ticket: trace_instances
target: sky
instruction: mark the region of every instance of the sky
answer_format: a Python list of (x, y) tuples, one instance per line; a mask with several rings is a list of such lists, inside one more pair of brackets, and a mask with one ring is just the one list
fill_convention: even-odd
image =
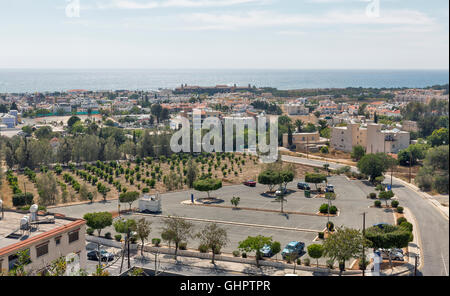
[(0, 0), (0, 69), (10, 68), (81, 69), (135, 68), (156, 69), (449, 69), (449, 0), (205, 0)]

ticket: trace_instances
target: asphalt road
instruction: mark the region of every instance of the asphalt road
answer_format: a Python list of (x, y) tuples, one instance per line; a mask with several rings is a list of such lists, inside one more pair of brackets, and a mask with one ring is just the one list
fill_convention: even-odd
[[(399, 182), (394, 180), (393, 183), (393, 190), (401, 204), (409, 208), (415, 217), (418, 224), (419, 232), (424, 264), (420, 271), (427, 276), (449, 276), (449, 220), (434, 206), (415, 191)], [(285, 161), (321, 167), (328, 162), (288, 156), (282, 156), (282, 160)], [(329, 162), (330, 168), (334, 169), (345, 166)], [(351, 169), (356, 170), (356, 168)]]
[[(313, 244), (318, 231), (323, 231), (328, 220), (327, 216), (280, 214), (280, 203), (276, 202), (274, 198), (263, 194), (267, 190), (267, 186), (258, 184), (255, 189), (241, 185), (227, 186), (213, 192), (213, 196), (223, 199), (222, 205), (231, 206), (230, 200), (234, 195), (242, 198), (239, 206), (244, 207), (272, 210), (274, 212), (266, 212), (247, 210), (234, 210), (230, 208), (222, 208), (187, 205), (182, 203), (190, 198), (190, 193), (194, 194), (196, 198), (205, 197), (207, 193), (200, 193), (195, 191), (171, 192), (162, 195), (162, 215), (174, 215), (189, 218), (194, 225), (194, 233), (200, 232), (206, 223), (196, 219), (204, 219), (210, 221), (224, 221), (219, 225), (227, 230), (229, 240), (229, 244), (223, 248), (224, 252), (230, 253), (237, 249), (239, 242), (250, 236), (260, 235), (271, 236), (274, 241), (279, 241), (283, 247), (291, 241), (301, 241), (308, 245)], [(373, 188), (359, 181), (350, 181), (344, 176), (331, 176), (328, 181), (335, 186), (337, 197), (332, 203), (340, 210), (339, 216), (329, 218), (337, 226), (343, 226), (362, 229), (362, 213), (366, 211), (366, 226), (381, 222), (394, 223), (394, 217), (392, 211), (368, 207), (374, 202), (366, 198), (367, 194), (373, 191)], [(296, 182), (291, 182), (288, 187), (290, 193), (286, 197), (287, 201), (284, 205), (285, 211), (291, 211), (314, 214), (318, 212), (320, 205), (328, 202), (322, 198), (306, 198), (303, 191), (296, 188)], [(60, 213), (73, 217), (82, 217), (85, 213), (103, 211), (117, 211), (117, 201), (108, 201), (89, 204), (53, 208), (52, 212)], [(163, 220), (161, 216), (131, 214), (127, 218), (139, 219), (143, 217), (152, 222), (152, 232), (150, 237), (160, 237), (163, 227)], [(198, 239), (193, 238), (188, 241), (188, 248), (196, 249), (199, 243)], [(101, 233), (110, 232), (115, 235), (113, 227), (109, 227)], [(325, 265), (326, 258), (322, 258), (320, 262)], [(135, 202), (133, 207), (138, 206)]]

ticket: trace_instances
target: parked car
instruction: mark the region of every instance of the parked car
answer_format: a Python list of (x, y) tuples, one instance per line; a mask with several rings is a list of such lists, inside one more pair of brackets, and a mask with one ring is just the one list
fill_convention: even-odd
[(326, 186), (326, 190), (324, 191), (329, 192), (333, 192), (334, 194), (334, 185), (329, 184)]
[(272, 249), (270, 245), (267, 244), (263, 246), (264, 247), (260, 249), (260, 251), (263, 257), (272, 257), (273, 255)]
[(243, 183), (245, 186), (253, 187), (256, 187), (256, 182), (253, 180), (248, 180)]
[[(114, 254), (110, 253), (105, 250), (100, 250), (101, 257), (101, 261), (112, 261), (114, 258)], [(98, 261), (98, 252), (97, 250), (93, 250), (87, 253), (87, 255), (88, 259)]]
[(297, 185), (298, 190), (299, 189), (306, 190), (311, 190), (310, 186), (309, 185), (309, 184), (301, 182), (300, 181)]
[(283, 189), (280, 189), (275, 192), (276, 195), (279, 196), (287, 193), (287, 191), (284, 187)]
[(387, 223), (381, 222), (382, 223), (373, 224), (374, 227), (378, 227), (378, 228), (382, 229), (385, 227), (383, 226), (389, 225), (391, 225)]
[(297, 254), (298, 256), (303, 253), (305, 245), (303, 242), (293, 241), (289, 243), (285, 246), (285, 247), (281, 253), (283, 259), (285, 260), (287, 256), (293, 254)]
[(383, 259), (389, 259), (389, 254), (390, 252), (390, 257), (392, 260), (403, 261), (404, 261), (404, 256), (403, 251), (399, 251), (399, 249), (381, 249), (380, 252)]

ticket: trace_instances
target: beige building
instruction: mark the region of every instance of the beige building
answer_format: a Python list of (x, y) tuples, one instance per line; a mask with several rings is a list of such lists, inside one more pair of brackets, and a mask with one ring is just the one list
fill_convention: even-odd
[(33, 214), (29, 213), (9, 210), (5, 210), (3, 219), (0, 218), (0, 271), (6, 273), (13, 269), (18, 258), (17, 254), (20, 251), (27, 250), (30, 257), (30, 263), (25, 266), (25, 271), (41, 272), (55, 260), (63, 256), (71, 255), (78, 258), (80, 268), (85, 269), (87, 257), (85, 244), (86, 220), (50, 215), (36, 215), (33, 219)]
[[(312, 133), (292, 133), (292, 142), (296, 147), (296, 151), (304, 151), (309, 150), (307, 151), (314, 152), (319, 150), (321, 146), (325, 146), (328, 140), (320, 137), (319, 131)], [(288, 134), (286, 132), (283, 136), (283, 147), (289, 148)]]
[(361, 127), (356, 123), (352, 123), (344, 127), (333, 127), (331, 133), (331, 147), (335, 149), (347, 152), (351, 152), (354, 146), (359, 145), (365, 148), (367, 153), (376, 153), (380, 152), (391, 153), (397, 153), (401, 150), (407, 148), (410, 144), (410, 133), (405, 131), (401, 131), (397, 129), (389, 130), (382, 130), (380, 124), (367, 124), (367, 128)]
[(387, 153), (397, 153), (401, 150), (408, 148), (410, 144), (410, 133), (405, 131), (401, 131), (397, 129), (389, 130), (381, 130), (381, 125), (375, 124), (369, 124), (367, 128), (367, 140), (366, 153), (376, 153), (380, 152)]
[(344, 127), (333, 127), (331, 130), (331, 141), (330, 146), (336, 150), (339, 150), (347, 152), (351, 152), (353, 147), (359, 145), (366, 147), (367, 145), (367, 129), (360, 127), (360, 124), (356, 123), (351, 123)]

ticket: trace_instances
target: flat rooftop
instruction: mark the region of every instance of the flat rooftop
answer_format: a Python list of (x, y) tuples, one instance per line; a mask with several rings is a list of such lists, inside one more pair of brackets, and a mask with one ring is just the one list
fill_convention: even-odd
[(62, 218), (57, 216), (49, 215), (44, 216), (42, 215), (38, 215), (38, 221), (54, 220), (54, 223), (44, 223), (31, 226), (31, 231), (26, 231), (20, 230), (20, 221), (25, 215), (29, 215), (29, 213), (24, 213), (8, 211), (4, 211), (4, 218), (0, 220), (0, 249), (13, 244), (18, 243), (37, 236), (55, 229), (59, 227), (67, 225), (72, 223), (75, 221), (72, 219)]

